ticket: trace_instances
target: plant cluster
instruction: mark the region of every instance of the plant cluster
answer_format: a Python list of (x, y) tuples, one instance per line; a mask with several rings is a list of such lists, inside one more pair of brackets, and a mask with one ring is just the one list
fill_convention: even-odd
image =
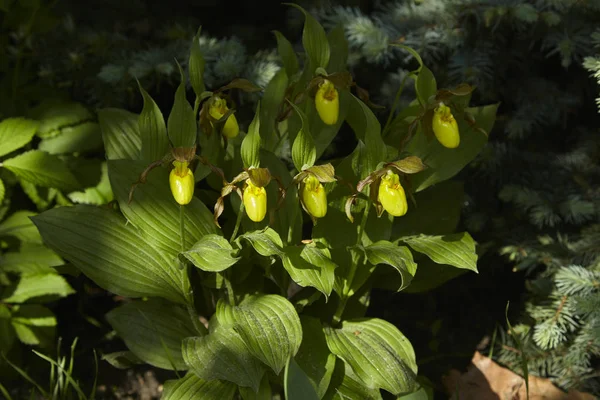
[[(368, 98), (347, 70), (348, 44), (340, 26), (328, 32), (308, 13), (296, 5), (305, 17), (302, 42), (305, 55), (301, 60), (285, 36), (275, 33), (282, 66), (264, 88), (238, 77), (210, 91), (199, 31), (193, 39), (187, 63), (189, 83), (196, 99), (191, 105), (187, 99), (187, 76), (179, 66), (180, 81), (167, 121), (153, 98), (140, 86), (144, 105), (139, 115), (121, 109), (105, 108), (97, 111), (107, 160), (107, 174), (115, 200), (110, 206), (82, 205), (55, 207), (32, 218), (47, 245), (102, 288), (131, 300), (107, 313), (107, 319), (129, 350), (103, 357), (118, 366), (118, 358), (176, 371), (177, 379), (166, 382), (163, 399), (207, 398), (226, 399), (239, 395), (245, 399), (283, 394), (288, 398), (381, 398), (381, 389), (398, 396), (429, 390), (418, 383), (416, 358), (410, 341), (392, 324), (382, 319), (365, 317), (371, 287), (424, 290), (445, 272), (453, 269), (476, 270), (475, 242), (467, 232), (454, 233), (456, 226), (441, 228), (437, 217), (424, 222), (423, 215), (443, 215), (449, 211), (445, 199), (438, 196), (418, 209), (407, 200), (416, 200), (454, 176), (480, 152), (494, 123), (497, 106), (468, 107), (473, 88), (466, 84), (439, 90), (433, 74), (414, 49), (400, 45), (414, 57), (415, 99), (396, 114), (395, 106), (383, 128), (370, 107)], [(247, 125), (237, 112), (232, 93), (239, 90), (261, 95), (251, 122)], [(355, 149), (338, 159), (324, 159), (325, 152), (336, 136), (348, 133)]]

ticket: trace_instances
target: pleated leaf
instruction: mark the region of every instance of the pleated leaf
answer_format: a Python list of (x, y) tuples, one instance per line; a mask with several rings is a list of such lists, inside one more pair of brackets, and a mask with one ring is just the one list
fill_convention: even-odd
[(285, 367), (290, 358), (296, 354), (302, 341), (302, 329), (299, 317), (293, 305), (283, 297), (276, 295), (257, 295), (248, 297), (238, 306), (232, 307), (221, 301), (217, 306), (217, 317), (220, 323), (226, 326), (232, 326), (240, 335), (250, 353), (270, 367), (277, 375)]
[(219, 379), (232, 382), (239, 386), (250, 387), (257, 393), (265, 370), (263, 363), (253, 356), (238, 333), (231, 328), (219, 327), (206, 336), (186, 338), (183, 343), (183, 357), (186, 363), (198, 377), (207, 380)]
[(327, 344), (331, 352), (350, 365), (357, 376), (367, 387), (375, 389), (383, 389), (395, 395), (410, 393), (414, 390), (416, 382), (417, 367), (413, 348), (409, 341), (395, 326), (388, 322), (377, 318), (366, 318), (348, 321), (344, 321), (339, 329), (328, 327), (324, 328)]
[(187, 370), (182, 353), (182, 343), (185, 338), (197, 334), (186, 310), (176, 305), (154, 299), (150, 301), (133, 301), (110, 311), (106, 316), (107, 320), (123, 340), (131, 352), (145, 362), (157, 367), (170, 370), (174, 367), (179, 370)]
[(186, 97), (186, 77), (179, 64), (181, 82), (175, 94), (174, 103), (168, 118), (168, 135), (172, 145), (175, 147), (192, 147), (196, 143), (197, 125), (194, 112)]
[(283, 254), (283, 243), (278, 233), (271, 228), (268, 227), (263, 230), (248, 232), (240, 236), (235, 240), (239, 242), (243, 239), (249, 242), (255, 250), (256, 252), (265, 257)]
[[(131, 203), (129, 203), (129, 192), (132, 184), (138, 180), (139, 174), (145, 169), (144, 162), (125, 160), (109, 160), (108, 165), (109, 177), (115, 197), (118, 201), (121, 210), (130, 223), (139, 228), (145, 238), (151, 243), (173, 255), (178, 254), (181, 250), (180, 221), (180, 207), (173, 198), (170, 190), (167, 169), (157, 168), (149, 173), (146, 183), (137, 186)], [(217, 228), (213, 221), (213, 215), (199, 199), (195, 198), (185, 208), (185, 248), (189, 249), (205, 235), (217, 233)]]
[(402, 238), (401, 240), (409, 245), (414, 251), (427, 255), (434, 263), (451, 265), (457, 268), (470, 270), (477, 273), (477, 255), (475, 249), (475, 242), (467, 232), (440, 236), (421, 235)]
[(259, 103), (253, 119), (249, 126), (248, 131), (242, 142), (240, 150), (244, 168), (246, 169), (251, 168), (258, 168), (260, 165), (260, 148), (261, 144), (260, 127), (260, 101)]
[(310, 286), (315, 288), (328, 297), (333, 289), (335, 278), (335, 269), (338, 266), (329, 258), (324, 249), (320, 249), (315, 246), (290, 246), (285, 248), (285, 253), (282, 259), (284, 267), (294, 282), (303, 287)]
[(305, 21), (302, 40), (304, 48), (309, 59), (313, 70), (319, 67), (325, 68), (328, 64), (330, 56), (330, 52), (329, 43), (325, 31), (318, 21), (307, 12), (299, 5), (291, 3), (284, 3), (294, 7), (301, 11), (305, 17)]
[(62, 207), (49, 210), (33, 218), (33, 222), (39, 230), (45, 243), (58, 254), (70, 262), (101, 287), (113, 293), (132, 298), (150, 296), (162, 297), (175, 302), (184, 303), (184, 291), (188, 281), (183, 270), (179, 269), (178, 262), (153, 246), (130, 224), (118, 214), (105, 208), (83, 205), (78, 205), (71, 207)]
[(409, 285), (416, 273), (417, 265), (414, 261), (411, 251), (406, 247), (397, 245), (387, 241), (379, 241), (364, 248), (365, 253), (369, 262), (374, 265), (381, 264), (386, 264), (391, 266), (398, 271), (402, 279), (402, 285), (396, 290), (400, 291), (409, 286)]
[(188, 373), (185, 377), (177, 380), (170, 380), (165, 382), (164, 389), (161, 400), (195, 400), (199, 399), (206, 400), (228, 400), (233, 399), (237, 388), (233, 383), (216, 380), (208, 381), (203, 380), (192, 373)]
[(158, 160), (164, 157), (169, 148), (167, 133), (164, 118), (159, 108), (152, 98), (140, 85), (139, 88), (144, 100), (144, 105), (138, 120), (141, 139), (141, 157), (144, 161), (151, 162)]
[(119, 159), (128, 159), (133, 160), (140, 159), (141, 145), (141, 137), (138, 120), (140, 119), (138, 115), (122, 109), (110, 108), (106, 108), (98, 111), (98, 117), (106, 153), (108, 160)]
[(234, 256), (235, 251), (229, 242), (221, 236), (214, 234), (204, 235), (190, 250), (180, 253), (197, 267), (204, 271), (215, 272), (220, 272), (225, 270), (236, 263), (241, 258)]

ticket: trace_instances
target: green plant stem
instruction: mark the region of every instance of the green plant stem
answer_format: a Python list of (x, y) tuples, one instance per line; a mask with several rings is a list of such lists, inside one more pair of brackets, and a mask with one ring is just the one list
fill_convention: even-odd
[(230, 239), (230, 243), (233, 243), (238, 233), (241, 223), (242, 218), (244, 213), (244, 204), (242, 200), (240, 206), (238, 213), (234, 230)]
[[(353, 254), (352, 257), (352, 262), (350, 266), (350, 270), (344, 287), (343, 294), (341, 298), (333, 318), (333, 324), (337, 325), (341, 322), (341, 318), (350, 296), (348, 295), (351, 289), (352, 283), (358, 267), (358, 261), (360, 257)], [(369, 210), (371, 206), (369, 201), (365, 207), (358, 231), (356, 246), (362, 245), (362, 238), (368, 218)]]

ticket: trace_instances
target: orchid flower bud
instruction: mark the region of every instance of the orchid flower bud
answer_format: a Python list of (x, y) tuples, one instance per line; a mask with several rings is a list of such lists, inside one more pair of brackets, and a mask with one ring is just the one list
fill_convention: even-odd
[(301, 201), (306, 211), (314, 218), (321, 218), (325, 216), (327, 212), (327, 199), (325, 190), (323, 186), (315, 176), (310, 174), (304, 178), (301, 190)]
[(173, 165), (175, 168), (171, 170), (169, 177), (171, 191), (177, 203), (181, 205), (185, 205), (191, 202), (194, 192), (195, 182), (193, 173), (188, 166), (189, 162), (173, 161)]
[(243, 192), (243, 201), (246, 213), (251, 220), (255, 222), (259, 222), (263, 220), (266, 214), (267, 208), (267, 195), (265, 187), (255, 186), (250, 179), (246, 179), (246, 185)]
[(440, 103), (438, 107), (434, 110), (434, 114), (432, 122), (432, 126), (435, 136), (442, 145), (447, 148), (455, 148), (459, 146), (460, 138), (458, 126), (450, 108), (443, 103)]
[(408, 206), (404, 189), (400, 183), (398, 175), (389, 170), (385, 175), (381, 177), (378, 194), (378, 200), (386, 211), (391, 215), (398, 217), (405, 215), (408, 209)]
[[(229, 110), (225, 99), (219, 98), (215, 98), (211, 104), (209, 108), (209, 113), (211, 117), (217, 120), (223, 117)], [(232, 138), (236, 137), (239, 133), (239, 126), (235, 114), (231, 114), (227, 119), (221, 131), (224, 136), (228, 138)]]
[(315, 103), (316, 109), (322, 121), (328, 125), (333, 125), (337, 123), (339, 112), (339, 94), (333, 83), (325, 79), (320, 85), (315, 97)]

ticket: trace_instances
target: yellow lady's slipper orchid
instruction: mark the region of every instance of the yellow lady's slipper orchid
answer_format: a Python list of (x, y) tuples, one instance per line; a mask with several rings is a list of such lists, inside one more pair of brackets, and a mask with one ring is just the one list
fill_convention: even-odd
[(405, 192), (399, 181), (399, 176), (391, 171), (388, 171), (387, 174), (381, 177), (378, 194), (378, 200), (386, 211), (391, 215), (398, 217), (406, 214), (408, 207)]
[(314, 218), (321, 218), (325, 216), (327, 212), (327, 199), (325, 190), (323, 186), (315, 176), (310, 173), (303, 181), (303, 185), (301, 195), (301, 200), (307, 212)]
[(181, 205), (185, 205), (191, 202), (194, 192), (195, 182), (193, 173), (188, 166), (188, 162), (173, 161), (173, 165), (175, 168), (171, 170), (169, 178), (171, 191), (177, 203)]
[[(229, 110), (225, 99), (219, 98), (218, 97), (214, 99), (209, 108), (209, 113), (212, 118), (218, 120), (224, 116)], [(236, 137), (239, 133), (239, 126), (235, 114), (231, 114), (227, 119), (221, 131), (224, 136), (228, 138), (232, 138)]]
[(315, 103), (316, 109), (322, 121), (328, 125), (333, 125), (337, 123), (339, 112), (339, 94), (333, 83), (325, 79), (320, 85), (315, 97)]
[(263, 220), (266, 214), (267, 208), (267, 194), (264, 187), (255, 186), (250, 179), (246, 179), (246, 185), (243, 192), (243, 201), (246, 213), (251, 220), (255, 222), (259, 222)]
[(442, 145), (447, 148), (455, 148), (459, 146), (460, 138), (458, 126), (450, 108), (441, 102), (435, 110), (432, 122), (432, 126), (435, 136)]

